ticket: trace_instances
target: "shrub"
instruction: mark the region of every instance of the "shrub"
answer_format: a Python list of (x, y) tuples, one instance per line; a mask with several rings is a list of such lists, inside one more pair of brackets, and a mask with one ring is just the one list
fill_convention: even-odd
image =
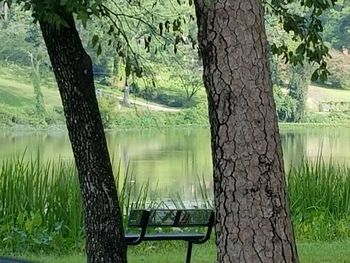
[(106, 97), (101, 96), (98, 100), (99, 108), (104, 128), (111, 128), (114, 126), (116, 119), (116, 108), (118, 103), (119, 103), (117, 99)]
[(291, 96), (283, 92), (282, 88), (278, 86), (274, 86), (273, 88), (274, 96), (278, 118), (280, 121), (289, 122), (293, 121), (293, 115), (296, 110), (296, 104), (295, 100), (293, 100)]
[(328, 70), (329, 70), (331, 74), (328, 79), (327, 83), (335, 88), (350, 89), (350, 56), (335, 50), (333, 50), (329, 53), (331, 54), (332, 58), (328, 60)]

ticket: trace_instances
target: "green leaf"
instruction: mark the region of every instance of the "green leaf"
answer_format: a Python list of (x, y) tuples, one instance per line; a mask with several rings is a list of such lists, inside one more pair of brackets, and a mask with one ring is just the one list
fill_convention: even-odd
[(68, 0), (60, 0), (60, 4), (61, 6), (65, 6), (67, 4)]
[(142, 76), (143, 69), (141, 67), (137, 67), (135, 71), (137, 77), (139, 78), (143, 77)]
[(31, 219), (27, 219), (27, 221), (25, 223), (25, 229), (30, 235), (33, 231), (33, 226), (34, 228), (33, 221)]
[(165, 27), (167, 31), (168, 32), (169, 32), (170, 26), (170, 21), (167, 20), (165, 23)]
[(99, 41), (99, 36), (98, 35), (94, 35), (92, 39), (92, 46), (95, 47)]
[(100, 43), (98, 46), (97, 52), (97, 56), (100, 56), (102, 52), (102, 48)]
[(111, 35), (114, 31), (114, 27), (115, 26), (111, 25), (107, 33), (107, 34)]
[(163, 23), (159, 23), (159, 28), (160, 34), (162, 37), (163, 33)]
[(41, 226), (42, 222), (42, 220), (41, 216), (39, 212), (36, 212), (34, 215), (32, 221), (33, 219), (33, 225), (34, 227), (38, 227)]
[(126, 64), (125, 71), (126, 77), (129, 77), (131, 73), (131, 64), (129, 59), (126, 59)]
[(86, 10), (83, 9), (81, 10), (77, 13), (77, 17), (82, 23), (84, 28), (86, 28), (87, 23), (88, 19), (89, 21), (90, 15)]
[(23, 225), (25, 221), (25, 217), (23, 213), (19, 213), (17, 217), (17, 221), (19, 225)]
[(312, 75), (311, 77), (311, 81), (314, 82), (318, 80), (319, 79), (319, 75), (318, 70), (315, 70)]
[(319, 78), (322, 83), (326, 82), (328, 78), (328, 76), (327, 71), (323, 70), (320, 75)]
[(301, 43), (303, 44), (300, 44), (296, 50), (296, 53), (302, 55), (304, 55), (305, 51), (305, 47), (306, 47), (305, 43)]
[(180, 19), (177, 19), (173, 21), (173, 29), (174, 33), (175, 31), (179, 31), (181, 28), (181, 23)]

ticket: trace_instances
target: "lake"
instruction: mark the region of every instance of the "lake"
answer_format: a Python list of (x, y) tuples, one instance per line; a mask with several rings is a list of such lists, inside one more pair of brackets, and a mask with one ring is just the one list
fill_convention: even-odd
[[(212, 185), (211, 174), (211, 165), (209, 129), (201, 128), (192, 128), (190, 129), (177, 129), (113, 132), (106, 133), (111, 156), (113, 157), (115, 167), (120, 163), (122, 171), (131, 170), (133, 177), (131, 181), (140, 185), (148, 181), (152, 190), (157, 191), (162, 198), (172, 198), (179, 193), (184, 200), (193, 200), (199, 193), (199, 179), (205, 181), (206, 188), (211, 189)], [(281, 130), (281, 135), (286, 169), (300, 162), (304, 158), (316, 159), (321, 154), (326, 161), (331, 158), (336, 162), (350, 164), (350, 128), (289, 128)], [(25, 153), (24, 158), (37, 158), (39, 153), (41, 159), (55, 160), (59, 158), (67, 160), (73, 159), (69, 140), (66, 132), (17, 132), (0, 130), (0, 159), (5, 159)]]

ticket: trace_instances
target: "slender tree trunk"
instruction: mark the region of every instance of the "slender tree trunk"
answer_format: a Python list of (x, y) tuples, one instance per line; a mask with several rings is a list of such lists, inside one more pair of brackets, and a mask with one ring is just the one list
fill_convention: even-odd
[(35, 103), (35, 108), (37, 116), (38, 116), (42, 119), (44, 119), (46, 111), (45, 108), (44, 98), (43, 94), (41, 90), (41, 86), (40, 65), (40, 60), (36, 59), (33, 54), (29, 52), (29, 56), (31, 60), (32, 72), (32, 78), (34, 91)]
[(244, 262), (248, 263), (263, 262), (298, 262), (297, 255), (288, 205), (281, 146), (273, 97), (266, 48), (267, 44), (263, 19), (263, 8), (260, 0), (195, 0), (201, 54), (204, 66), (204, 79), (209, 101), (209, 114), (211, 126), (216, 212), (216, 237), (218, 249), (217, 262)]
[(120, 82), (119, 77), (120, 79), (119, 75), (120, 59), (117, 55), (116, 53), (115, 56), (113, 58), (113, 71), (112, 69), (113, 84), (116, 88), (117, 87), (119, 82)]
[(67, 126), (76, 164), (78, 171), (83, 202), (87, 245), (88, 262), (126, 262), (126, 247), (124, 242), (121, 212), (118, 203), (117, 194), (105, 137), (96, 97), (93, 79), (92, 63), (90, 58), (82, 46), (80, 38), (75, 26), (73, 16), (69, 14), (62, 16), (70, 27), (62, 27), (58, 28), (44, 21), (40, 21), (41, 28), (51, 61), (58, 85), (65, 113)]
[(6, 0), (3, 1), (3, 5), (4, 21), (7, 22), (8, 20), (8, 16), (9, 10), (8, 1)]

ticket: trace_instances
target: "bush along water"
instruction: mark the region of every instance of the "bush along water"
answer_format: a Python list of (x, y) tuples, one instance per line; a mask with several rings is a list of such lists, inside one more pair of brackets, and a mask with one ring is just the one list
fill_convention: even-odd
[[(73, 162), (61, 160), (55, 161), (43, 161), (38, 158), (34, 159), (15, 158), (0, 161), (0, 246), (2, 251), (13, 253), (38, 252), (42, 253), (49, 252), (82, 251), (84, 247), (83, 213), (81, 203), (77, 173)], [(324, 162), (320, 157), (316, 162), (304, 161), (290, 169), (287, 176), (289, 199), (294, 227), (298, 241), (307, 241), (314, 240), (321, 241), (350, 238), (350, 167), (335, 164), (331, 161)], [(168, 206), (170, 202), (164, 202), (156, 195), (151, 198), (150, 191), (156, 189), (150, 189), (147, 183), (139, 187), (136, 183), (128, 166), (123, 173), (119, 163), (115, 171), (116, 184), (119, 193), (119, 197), (125, 220), (131, 208)], [(199, 179), (196, 200), (200, 200), (197, 206), (212, 207), (212, 193), (208, 193), (204, 180)], [(177, 195), (172, 202), (173, 207), (185, 207), (188, 200), (181, 200), (181, 196)]]

